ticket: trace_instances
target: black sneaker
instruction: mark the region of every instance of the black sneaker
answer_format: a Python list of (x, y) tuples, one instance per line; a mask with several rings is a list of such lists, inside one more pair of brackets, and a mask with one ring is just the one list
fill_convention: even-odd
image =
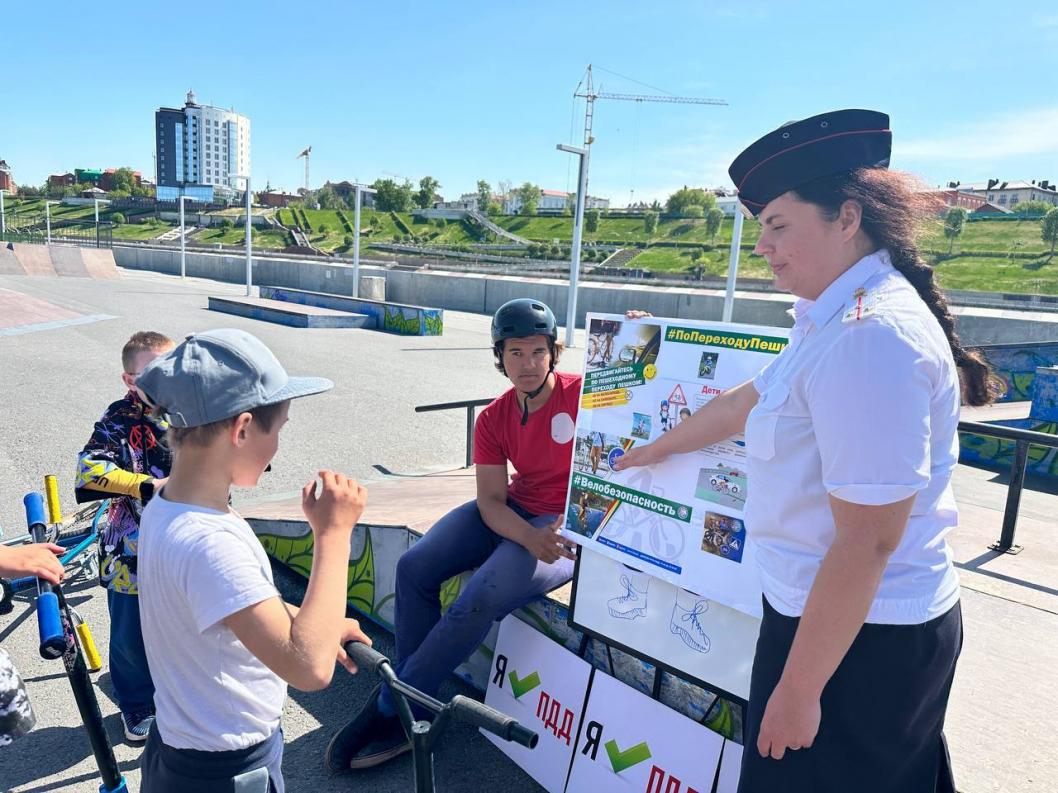
[(335, 733), (327, 747), (324, 760), (326, 767), (333, 772), (370, 768), (381, 764), (411, 750), (411, 745), (397, 716), (386, 716), (379, 711), (378, 702), (381, 686), (376, 686), (366, 703), (356, 717)]

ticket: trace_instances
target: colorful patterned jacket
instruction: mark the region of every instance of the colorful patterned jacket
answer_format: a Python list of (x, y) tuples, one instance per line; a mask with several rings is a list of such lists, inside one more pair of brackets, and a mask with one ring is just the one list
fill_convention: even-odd
[(112, 498), (100, 544), (100, 583), (113, 591), (126, 594), (138, 594), (136, 558), (140, 516), (142, 511), (141, 486), (148, 479), (168, 477), (171, 466), (171, 453), (163, 441), (168, 426), (164, 421), (151, 418), (145, 405), (132, 390), (124, 398), (110, 405), (95, 426), (91, 437), (79, 456), (75, 494), (78, 502)]

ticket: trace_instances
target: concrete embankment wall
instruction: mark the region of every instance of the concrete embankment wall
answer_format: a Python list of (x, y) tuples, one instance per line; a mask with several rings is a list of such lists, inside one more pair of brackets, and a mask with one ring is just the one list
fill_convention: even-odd
[[(386, 300), (458, 311), (490, 314), (509, 299), (531, 296), (548, 304), (562, 323), (567, 313), (568, 283), (557, 279), (447, 272), (436, 270), (407, 271), (364, 265), (360, 274), (386, 278)], [(582, 282), (578, 291), (577, 317), (580, 327), (587, 312), (621, 313), (635, 307), (661, 317), (720, 320), (724, 294), (717, 290), (625, 284)], [(957, 317), (957, 328), (966, 344), (985, 344), (1058, 340), (1058, 313), (961, 307), (953, 309)], [(253, 283), (340, 294), (352, 294), (353, 272), (349, 264), (254, 255), (253, 260)], [(793, 321), (788, 312), (794, 300), (789, 295), (754, 292), (736, 293), (733, 321), (767, 326), (790, 327)], [(235, 283), (245, 282), (245, 258), (242, 254), (186, 252), (187, 275)], [(119, 267), (179, 274), (179, 250), (115, 246), (114, 255)]]

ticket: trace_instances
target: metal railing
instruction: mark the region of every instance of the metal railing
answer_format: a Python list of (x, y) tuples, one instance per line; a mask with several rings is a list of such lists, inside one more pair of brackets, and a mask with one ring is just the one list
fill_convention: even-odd
[(990, 545), (990, 549), (1003, 553), (1016, 554), (1024, 549), (1014, 543), (1019, 507), (1025, 479), (1029, 447), (1033, 445), (1054, 448), (1058, 448), (1058, 436), (1040, 432), (1018, 428), (972, 421), (959, 421), (958, 431), (990, 437), (1015, 441), (1015, 451), (1010, 473), (1001, 535), (998, 541)]
[(466, 412), (466, 448), (465, 467), (469, 468), (473, 461), (473, 441), (475, 414), (475, 408), (490, 404), (495, 399), (491, 398), (478, 399), (418, 406), (414, 408), (415, 412), (420, 413), (464, 408)]

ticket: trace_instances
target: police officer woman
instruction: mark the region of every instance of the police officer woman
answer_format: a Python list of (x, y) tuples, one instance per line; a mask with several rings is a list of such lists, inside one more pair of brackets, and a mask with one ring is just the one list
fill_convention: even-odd
[(736, 158), (729, 171), (744, 207), (762, 223), (756, 251), (769, 262), (777, 287), (798, 297), (789, 346), (755, 378), (720, 395), (653, 444), (627, 453), (616, 467), (651, 464), (674, 453), (688, 452), (745, 431), (749, 489), (746, 510), (747, 537), (755, 543), (764, 601), (764, 615), (752, 672), (740, 792), (893, 793), (955, 791), (942, 726), (962, 638), (958, 581), (945, 536), (958, 522), (950, 481), (957, 459), (960, 400), (976, 406), (990, 401), (987, 365), (960, 345), (951, 315), (913, 238), (922, 203), (906, 177), (887, 170), (892, 143), (888, 116), (876, 112), (844, 109), (785, 125), (756, 141)]

